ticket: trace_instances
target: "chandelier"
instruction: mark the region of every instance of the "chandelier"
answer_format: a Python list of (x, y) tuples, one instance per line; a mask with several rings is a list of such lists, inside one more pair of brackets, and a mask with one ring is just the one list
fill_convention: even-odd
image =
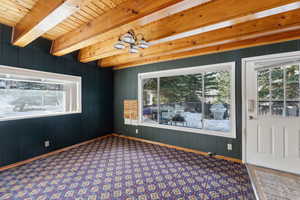
[(128, 52), (131, 53), (138, 53), (139, 51), (139, 49), (144, 49), (149, 47), (149, 43), (146, 41), (145, 40), (143, 34), (139, 33), (140, 34), (135, 34), (135, 33), (131, 28), (127, 33), (119, 37), (118, 43), (114, 44), (114, 48), (117, 49), (121, 50), (122, 49), (128, 48)]

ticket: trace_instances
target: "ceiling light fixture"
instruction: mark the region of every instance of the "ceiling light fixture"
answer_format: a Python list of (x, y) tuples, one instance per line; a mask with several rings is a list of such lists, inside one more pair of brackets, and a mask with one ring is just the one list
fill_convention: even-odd
[(139, 33), (140, 34), (135, 34), (135, 33), (132, 29), (125, 33), (124, 35), (120, 36), (118, 42), (114, 44), (114, 48), (119, 50), (124, 49), (128, 47), (128, 52), (131, 53), (138, 53), (139, 51), (139, 49), (144, 49), (149, 47), (149, 43), (145, 40), (143, 34)]

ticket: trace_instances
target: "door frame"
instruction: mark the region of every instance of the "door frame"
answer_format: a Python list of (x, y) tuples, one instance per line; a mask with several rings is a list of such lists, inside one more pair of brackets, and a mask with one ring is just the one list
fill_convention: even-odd
[(272, 59), (279, 59), (284, 58), (286, 59), (296, 57), (300, 57), (300, 51), (291, 51), (293, 52), (278, 53), (274, 54), (270, 54), (259, 56), (250, 57), (242, 58), (241, 60), (241, 64), (242, 70), (241, 68), (242, 74), (242, 161), (243, 163), (247, 163), (247, 156), (246, 158), (247, 152), (247, 145), (247, 131), (246, 127), (247, 123), (247, 109), (246, 92), (247, 94), (246, 85), (246, 67), (248, 62), (261, 61), (266, 61)]

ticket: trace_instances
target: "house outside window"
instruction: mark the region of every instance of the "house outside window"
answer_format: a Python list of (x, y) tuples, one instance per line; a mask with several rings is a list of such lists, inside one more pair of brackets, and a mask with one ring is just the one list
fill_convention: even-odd
[(235, 138), (235, 62), (211, 65), (153, 72), (138, 74), (139, 84), (139, 125), (163, 128), (205, 134)]

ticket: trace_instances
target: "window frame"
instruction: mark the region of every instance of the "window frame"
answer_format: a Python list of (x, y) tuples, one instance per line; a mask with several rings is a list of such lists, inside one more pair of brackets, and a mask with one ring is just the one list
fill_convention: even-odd
[[(57, 81), (60, 83), (75, 82), (77, 87), (76, 97), (77, 105), (77, 111), (71, 111), (57, 112), (42, 114), (38, 114), (19, 116), (0, 118), (0, 122), (3, 121), (7, 121), (24, 119), (37, 118), (56, 116), (68, 115), (73, 114), (78, 114), (82, 113), (82, 80), (81, 76), (77, 76), (61, 74), (36, 70), (27, 69), (8, 66), (0, 65), (0, 73), (2, 74), (6, 74), (18, 76), (22, 76), (30, 78), (34, 78), (52, 80)], [(71, 99), (75, 98), (74, 95)]]
[[(175, 69), (167, 70), (163, 70), (159, 71), (142, 73), (138, 73), (138, 124), (136, 125), (156, 128), (168, 129), (183, 132), (188, 132), (200, 134), (210, 135), (224, 137), (232, 138), (236, 138), (236, 120), (235, 87), (235, 62), (229, 62), (225, 63), (221, 63), (217, 64), (205, 65), (193, 67)], [(195, 74), (199, 73), (208, 72), (221, 71), (227, 68), (230, 72), (231, 81), (230, 96), (231, 94), (230, 104), (230, 109), (231, 117), (230, 115), (231, 124), (231, 128), (230, 132), (225, 132), (194, 128), (175, 126), (159, 124), (160, 123), (148, 123), (143, 121), (143, 112), (142, 114), (143, 108), (143, 83), (142, 85), (144, 79), (153, 78), (157, 78), (174, 76)]]

